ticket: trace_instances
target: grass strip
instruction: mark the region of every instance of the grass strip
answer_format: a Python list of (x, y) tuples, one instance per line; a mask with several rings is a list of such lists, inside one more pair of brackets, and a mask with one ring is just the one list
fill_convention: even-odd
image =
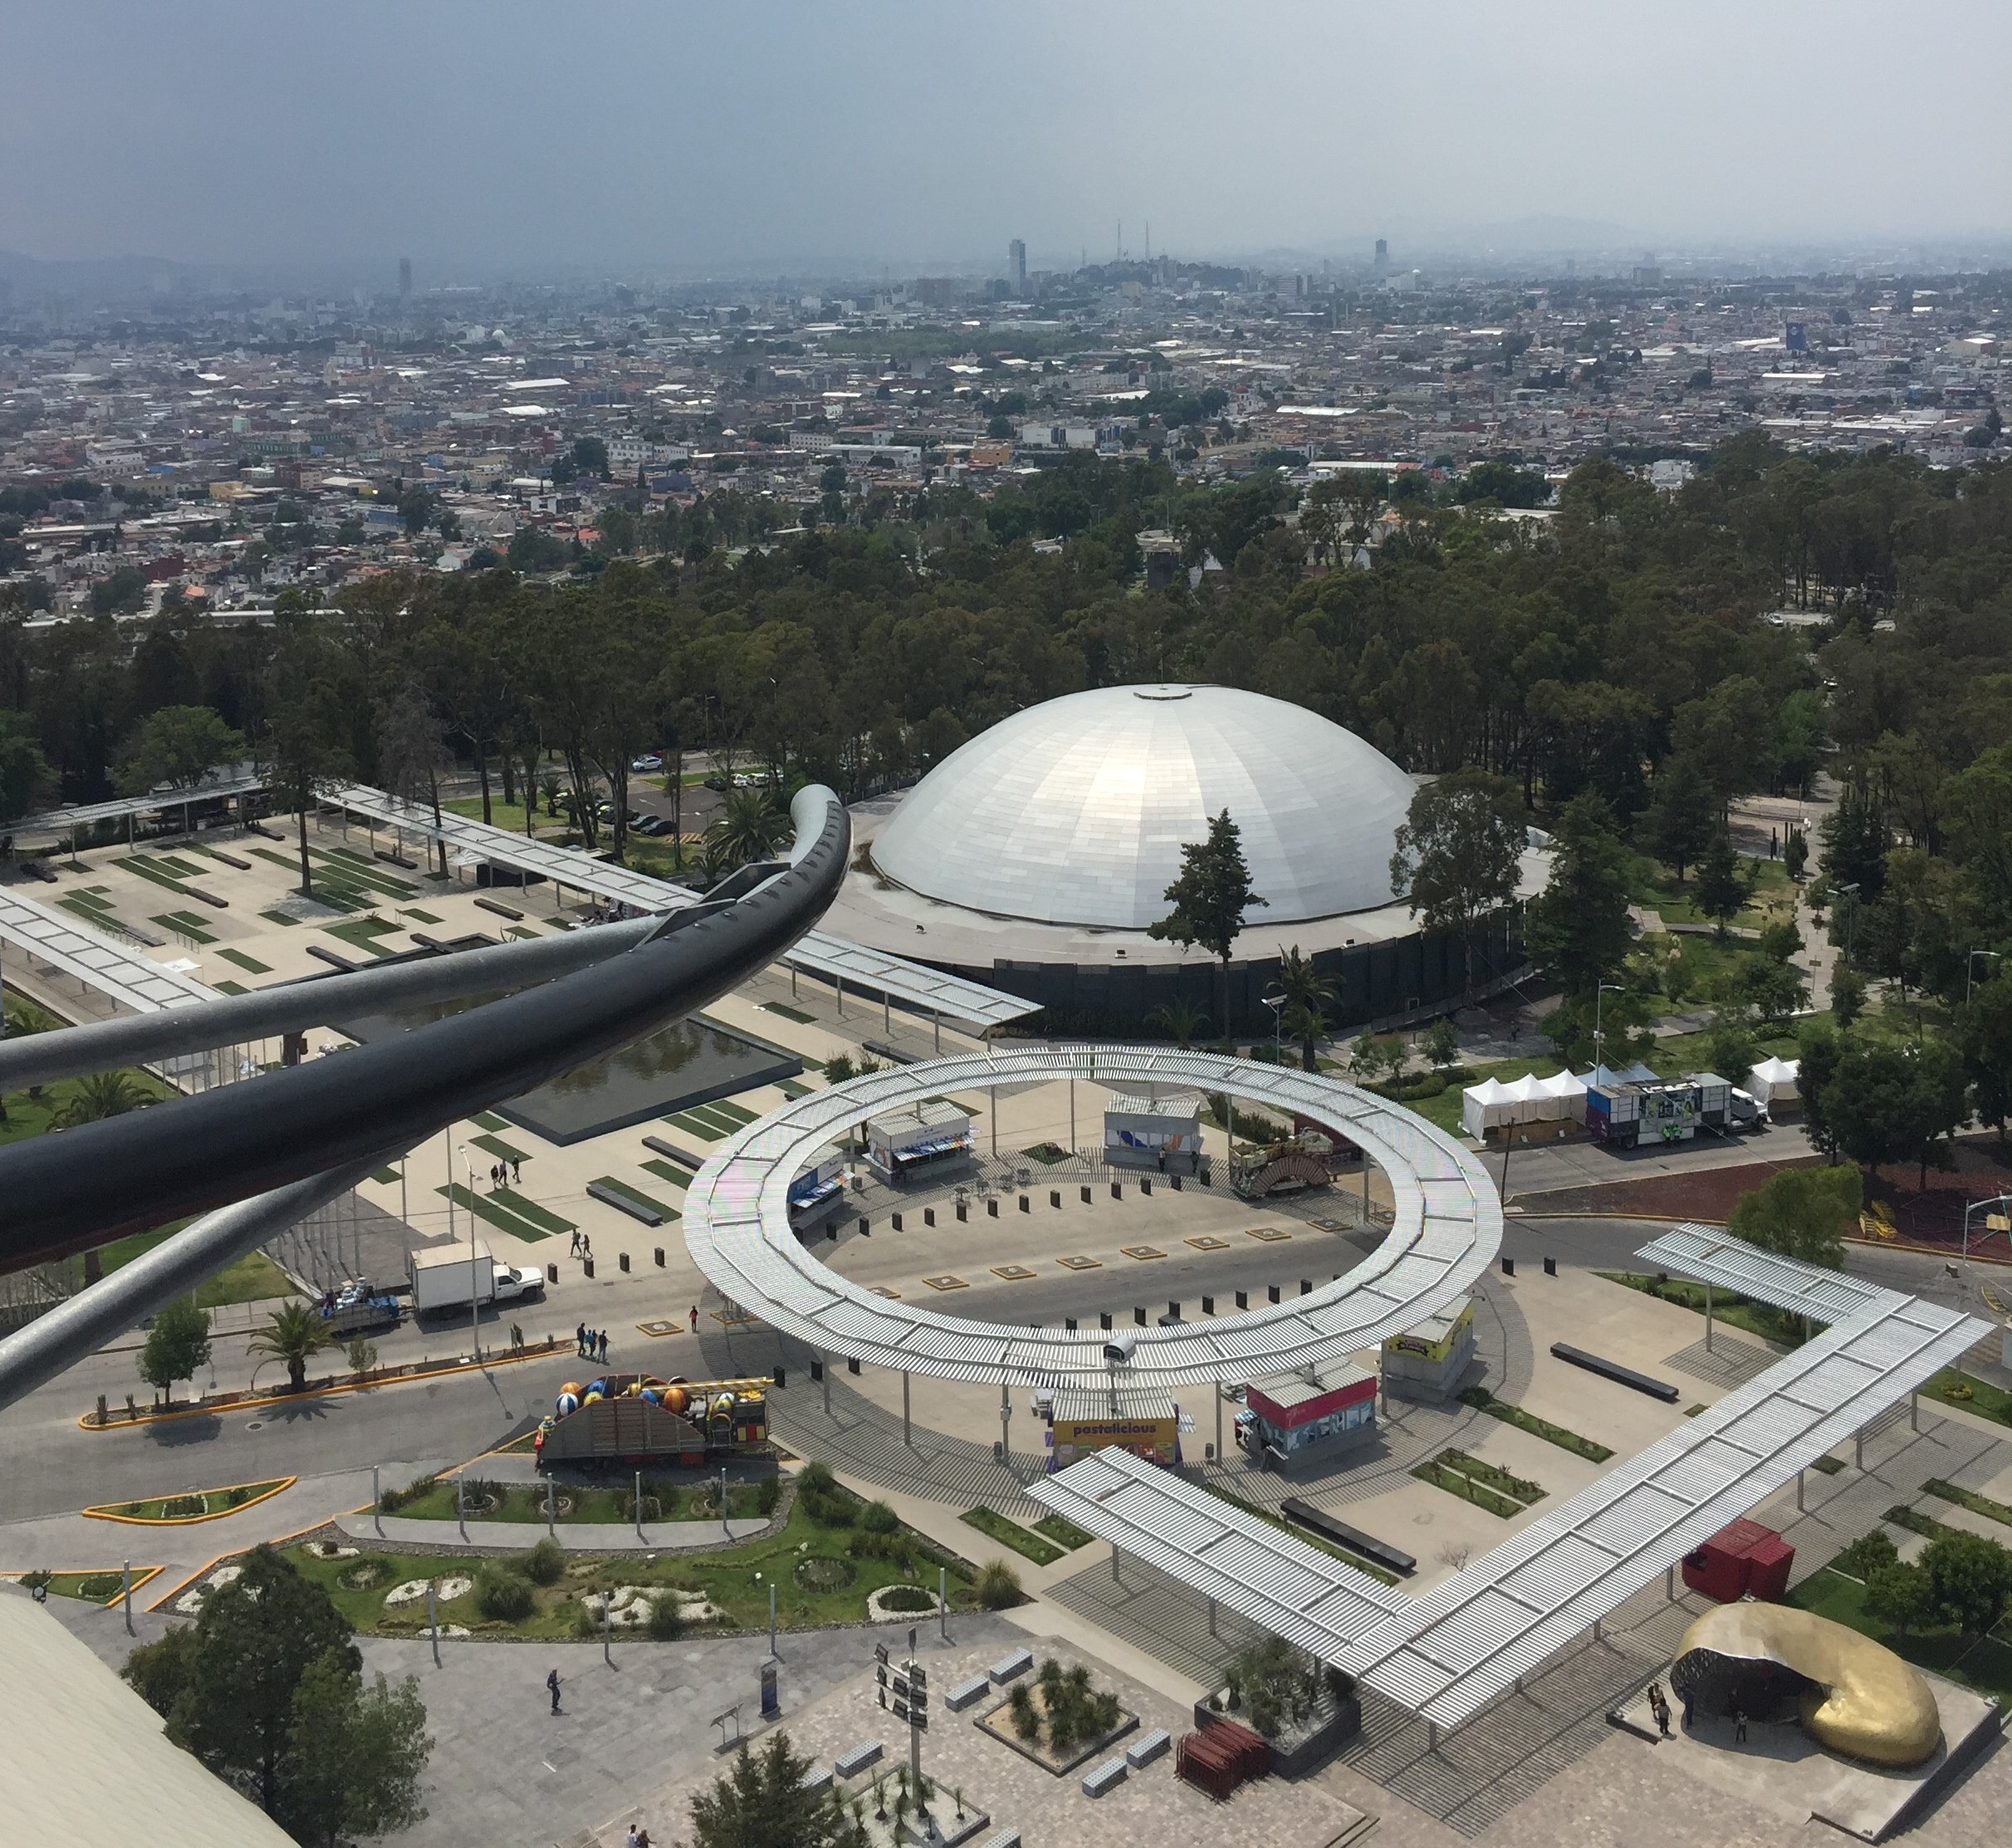
[(766, 1011), (799, 1024), (815, 1024), (815, 1016), (790, 1005), (771, 1002), (764, 1004)]
[(497, 1194), (472, 1194), (466, 1187), (457, 1182), (450, 1188), (435, 1188), (436, 1194), (451, 1198), (453, 1203), (472, 1213), (474, 1216), (528, 1243), (548, 1237), (547, 1230), (513, 1212)]
[(1609, 1448), (1494, 1397), (1485, 1387), (1476, 1386), (1465, 1390), (1458, 1395), (1462, 1402), (1529, 1434), (1593, 1461), (1603, 1463), (1614, 1453)]
[(2003, 1423), (2012, 1424), (2012, 1394), (1977, 1377), (1951, 1368), (1941, 1370), (1920, 1389), (1923, 1395), (1931, 1395), (1946, 1404), (1958, 1405), (1973, 1413)]
[(1930, 1539), (1956, 1530), (1917, 1509), (1905, 1504), (1897, 1504), (1887, 1509), (1881, 1518), (1887, 1522)]
[(242, 952), (227, 947), (219, 949), (218, 953), (221, 958), (248, 973), (270, 973), (270, 966)]
[(716, 1100), (704, 1107), (717, 1116), (726, 1119), (737, 1129), (756, 1120), (756, 1113), (727, 1100)]
[(1814, 1458), (1809, 1466), (1827, 1475), (1834, 1475), (1842, 1472), (1845, 1467), (1842, 1460), (1827, 1454)]
[[(1794, 1345), (1803, 1339), (1794, 1316), (1750, 1300), (1728, 1290), (1715, 1289), (1711, 1293), (1712, 1314), (1716, 1322), (1738, 1328), (1770, 1343)], [(1604, 1279), (1702, 1315), (1706, 1306), (1706, 1285), (1674, 1277), (1658, 1278), (1641, 1273), (1603, 1271), (1597, 1273)]]
[(502, 1159), (521, 1163), (531, 1158), (502, 1139), (492, 1135), (483, 1134), (471, 1139), (473, 1145)]
[(1429, 1460), (1415, 1466), (1410, 1473), (1413, 1477), (1442, 1488), (1505, 1519), (1512, 1519), (1525, 1511), (1525, 1504), (1496, 1493), (1466, 1474)]
[(401, 1176), (397, 1168), (385, 1167), (375, 1170), (371, 1176), (372, 1179), (380, 1184), (394, 1184), (400, 1180)]
[(404, 913), (407, 917), (428, 925), (437, 925), (444, 921), (440, 916), (414, 907), (407, 907)]
[(1940, 1478), (1930, 1478), (1923, 1486), (1925, 1492), (1965, 1508), (1970, 1512), (2012, 1527), (2012, 1506)]
[(730, 1132), (707, 1121), (702, 1121), (688, 1111), (664, 1117), (663, 1120), (687, 1133), (707, 1141), (724, 1140)]
[(510, 1126), (505, 1120), (490, 1112), (480, 1112), (471, 1119), (483, 1130), (496, 1132), (504, 1130)]
[(575, 1223), (556, 1213), (511, 1189), (505, 1188), (491, 1197), (503, 1201), (511, 1210), (549, 1234), (569, 1233), (575, 1229)]
[(177, 879), (154, 864), (130, 856), (121, 863), (138, 875), (181, 898), (193, 898), (193, 895)]
[(793, 1101), (810, 1095), (810, 1087), (787, 1080), (777, 1081), (776, 1088), (787, 1100)]
[(1049, 1513), (1032, 1524), (1034, 1530), (1067, 1550), (1073, 1551), (1088, 1543), (1095, 1537), (1059, 1514)]
[(960, 1517), (963, 1522), (1025, 1556), (1038, 1566), (1045, 1566), (1065, 1556), (1065, 1549), (982, 1504), (968, 1510)]
[(229, 995), (238, 995), (250, 992), (244, 985), (227, 978), (220, 978), (211, 985), (219, 993)]
[(298, 926), (302, 920), (288, 914), (276, 910), (263, 910), (258, 914), (265, 920), (282, 927), (290, 928)]
[(668, 1162), (655, 1158), (639, 1163), (641, 1168), (681, 1189), (688, 1189), (691, 1176), (685, 1171)]
[(214, 936), (207, 930), (183, 919), (175, 914), (154, 915), (152, 921), (176, 934), (190, 939), (202, 945), (214, 943)]

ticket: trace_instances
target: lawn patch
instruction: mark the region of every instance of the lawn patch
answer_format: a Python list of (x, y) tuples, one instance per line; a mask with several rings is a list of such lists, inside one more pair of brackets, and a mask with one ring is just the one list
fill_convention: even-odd
[(1970, 1512), (2006, 1526), (2012, 1526), (2012, 1506), (1939, 1478), (1931, 1478), (1923, 1484), (1925, 1492), (1965, 1508)]
[(982, 1504), (967, 1511), (961, 1517), (964, 1522), (1031, 1561), (1036, 1566), (1045, 1566), (1065, 1556), (1065, 1549)]
[(218, 949), (218, 954), (221, 958), (248, 973), (255, 974), (271, 973), (270, 966), (242, 952), (228, 947)]
[(1090, 1542), (1095, 1537), (1059, 1514), (1049, 1513), (1032, 1524), (1035, 1530), (1067, 1550), (1075, 1550)]
[(796, 1007), (780, 1002), (771, 1002), (762, 1005), (766, 1011), (799, 1024), (815, 1024), (815, 1017)]
[(1449, 1448), (1412, 1468), (1411, 1474), (1475, 1503), (1505, 1519), (1513, 1518), (1545, 1497), (1546, 1492), (1535, 1482), (1522, 1478), (1459, 1449)]
[(289, 928), (298, 926), (303, 920), (284, 912), (275, 910), (263, 910), (259, 913), (261, 918), (277, 925)]
[(1614, 1453), (1609, 1448), (1497, 1399), (1481, 1386), (1465, 1389), (1459, 1395), (1462, 1402), (1553, 1444), (1595, 1462), (1604, 1462)]
[[(473, 1194), (464, 1186), (456, 1182), (451, 1189), (452, 1202), (489, 1224), (530, 1243), (548, 1236), (548, 1230), (513, 1209), (500, 1194)], [(449, 1188), (442, 1187), (433, 1189), (441, 1197), (449, 1197)]]

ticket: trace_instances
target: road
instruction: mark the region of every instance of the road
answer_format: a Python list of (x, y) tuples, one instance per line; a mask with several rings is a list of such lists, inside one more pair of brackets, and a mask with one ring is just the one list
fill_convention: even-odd
[[(380, 1465), (391, 1483), (423, 1461), (472, 1457), (541, 1414), (581, 1365), (568, 1346), (556, 1355), (401, 1385), (100, 1433), (81, 1429), (76, 1419), (100, 1390), (120, 1402), (135, 1380), (130, 1346), (99, 1353), (0, 1415), (0, 1439), (8, 1460), (6, 1517), (15, 1521), (74, 1510), (95, 1502), (296, 1473), (317, 1474)], [(1071, 1314), (1088, 1326), (1106, 1309), (1124, 1326), (1139, 1306), (1156, 1317), (1173, 1298), (1195, 1319), (1206, 1287), (1226, 1314), (1240, 1287), (1259, 1305), (1270, 1283), (1295, 1294), (1302, 1277), (1320, 1285), (1363, 1261), (1361, 1234), (1319, 1234), (1297, 1225), (1291, 1243), (1200, 1254), (1167, 1239), (1164, 1260), (985, 1285), (929, 1298), (932, 1307), (986, 1321), (1052, 1324)], [(1664, 1228), (1657, 1221), (1511, 1218), (1505, 1228), (1504, 1255), (1533, 1266), (1548, 1254), (1568, 1267), (1628, 1268), (1638, 1248)], [(1847, 1254), (1850, 1272), (2000, 1322), (1978, 1290), (2003, 1279), (2000, 1299), (2012, 1294), (2012, 1277), (1996, 1267), (1959, 1264), (1953, 1277), (1939, 1257), (1853, 1245)], [(630, 1363), (697, 1375), (701, 1355), (682, 1339), (630, 1355)], [(241, 1333), (220, 1339), (218, 1365), (227, 1377), (246, 1374)], [(573, 1311), (567, 1295), (549, 1316), (526, 1313), (533, 1332)], [(442, 1351), (448, 1341), (423, 1331), (398, 1337)], [(640, 1299), (620, 1297), (624, 1317), (637, 1313)], [(739, 1365), (749, 1362), (746, 1338), (733, 1343)], [(2012, 1386), (2012, 1374), (1991, 1365), (1987, 1375)], [(725, 1353), (717, 1339), (705, 1340), (707, 1353)]]

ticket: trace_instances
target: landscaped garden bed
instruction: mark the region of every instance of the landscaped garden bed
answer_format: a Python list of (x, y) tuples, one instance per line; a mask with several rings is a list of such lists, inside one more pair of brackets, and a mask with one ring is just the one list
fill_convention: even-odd
[(1250, 1726), (1271, 1746), (1273, 1772), (1290, 1779), (1315, 1770), (1342, 1744), (1361, 1731), (1361, 1703), (1354, 1678), (1327, 1666), (1280, 1639), (1267, 1637), (1251, 1645), (1230, 1664), (1223, 1685), (1194, 1708), (1198, 1728), (1230, 1720)]
[[(458, 1514), (466, 1520), (545, 1524), (550, 1492), (551, 1517), (559, 1524), (634, 1525), (638, 1519), (634, 1479), (609, 1485), (492, 1481), (469, 1477), (461, 1482)], [(718, 1476), (688, 1475), (678, 1478), (649, 1476), (644, 1478), (641, 1517), (644, 1523), (721, 1521)], [(423, 1478), (403, 1490), (386, 1490), (380, 1498), (381, 1512), (404, 1517), (455, 1522), (458, 1517), (456, 1481), (452, 1478)], [(776, 1513), (782, 1493), (781, 1479), (771, 1475), (758, 1482), (730, 1483), (726, 1517), (735, 1520), (766, 1519)]]
[(1033, 1679), (1015, 1685), (1008, 1698), (976, 1722), (980, 1728), (1054, 1775), (1061, 1776), (1101, 1752), (1138, 1726), (1138, 1717), (1123, 1708), (1115, 1695), (1094, 1687), (1089, 1669), (1079, 1664), (1066, 1667), (1055, 1657), (1045, 1658)]
[(961, 1517), (965, 1522), (1026, 1557), (1037, 1566), (1045, 1566), (1063, 1557), (1066, 1550), (982, 1504), (967, 1511)]
[(1475, 1386), (1465, 1390), (1458, 1395), (1462, 1402), (1545, 1441), (1595, 1462), (1604, 1462), (1614, 1454), (1611, 1448), (1494, 1397), (1485, 1387)]
[(1540, 1485), (1451, 1447), (1414, 1467), (1411, 1475), (1452, 1493), (1505, 1519), (1513, 1518), (1544, 1498), (1547, 1493)]
[(182, 1524), (221, 1517), (273, 1496), (293, 1484), (296, 1478), (290, 1477), (88, 1507), (82, 1512), (89, 1517), (136, 1524)]

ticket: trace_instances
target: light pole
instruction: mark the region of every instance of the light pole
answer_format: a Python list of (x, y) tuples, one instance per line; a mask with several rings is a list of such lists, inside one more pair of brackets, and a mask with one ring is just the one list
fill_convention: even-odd
[(1624, 993), (1625, 989), (1622, 985), (1598, 983), (1596, 993), (1596, 1022), (1593, 1037), (1595, 1054), (1595, 1075), (1597, 1079), (1601, 1068), (1603, 1058), (1603, 1042), (1602, 1020), (1604, 993), (1608, 992)]
[(1974, 961), (1980, 956), (1999, 959), (2005, 953), (1985, 949), (1972, 949), (1966, 953), (1965, 1006), (1970, 1002), (1974, 984)]
[(1845, 916), (1847, 938), (1844, 948), (1844, 959), (1848, 965), (1851, 959), (1857, 909), (1856, 899), (1861, 890), (1860, 883), (1854, 882), (1834, 887), (1834, 897), (1840, 899), (1848, 895), (1855, 900)]
[(1261, 996), (1261, 1002), (1273, 1012), (1275, 1021), (1275, 1063), (1282, 1065), (1282, 1009), (1290, 998), (1283, 993), (1275, 993)]
[(478, 1365), (482, 1358), (479, 1339), (479, 1299), (477, 1284), (477, 1265), (479, 1254), (476, 1238), (476, 1216), (473, 1205), (476, 1193), (472, 1153), (468, 1144), (463, 1143), (459, 1146), (468, 1179), (468, 1189), (471, 1196), (468, 1213), (471, 1252), (470, 1261), (471, 1337), (473, 1358)]

